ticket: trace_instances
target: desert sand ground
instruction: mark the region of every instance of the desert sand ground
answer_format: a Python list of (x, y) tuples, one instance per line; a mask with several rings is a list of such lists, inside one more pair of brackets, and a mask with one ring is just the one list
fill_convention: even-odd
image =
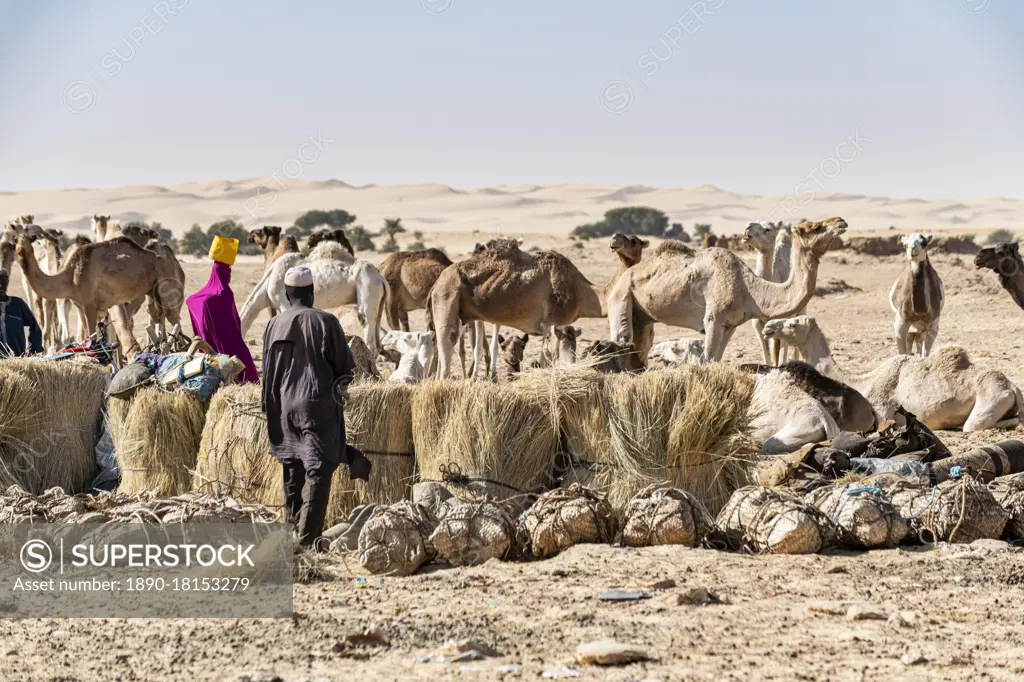
[[(643, 645), (659, 661), (610, 670), (581, 668), (581, 679), (748, 680), (1012, 680), (1024, 676), (1024, 556), (1006, 549), (920, 548), (801, 557), (759, 557), (675, 548), (632, 550), (599, 546), (577, 546), (553, 560), (526, 564), (491, 563), (475, 568), (436, 571), (407, 578), (370, 578), (370, 589), (357, 589), (350, 578), (295, 587), (295, 616), (291, 621), (55, 620), (0, 621), (0, 680), (238, 680), (240, 675), (277, 674), (285, 680), (406, 679), (539, 679), (540, 672), (571, 663), (578, 643), (608, 637)], [(895, 351), (887, 293), (902, 264), (898, 257), (876, 258), (839, 251), (825, 256), (819, 283), (838, 278), (861, 290), (812, 299), (809, 309), (825, 329), (841, 366), (864, 371)], [(975, 271), (970, 257), (936, 256), (932, 258), (948, 294), (938, 342), (964, 345), (978, 365), (1000, 369), (1022, 384), (1024, 315), (988, 271)], [(527, 235), (525, 247), (560, 248), (596, 283), (613, 273), (616, 260), (603, 240), (575, 249), (565, 237)], [(451, 638), (478, 638), (501, 652), (500, 658), (466, 664), (413, 663)], [(808, 610), (816, 600), (868, 602), (891, 612), (909, 612), (906, 625), (882, 620), (858, 621)], [(360, 661), (349, 658), (335, 648), (345, 635), (376, 623), (391, 637), (391, 647)], [(758, 362), (761, 351), (748, 326), (742, 327), (727, 350), (726, 362)], [(240, 307), (263, 267), (256, 258), (246, 258), (235, 267), (233, 285)], [(481, 234), (428, 234), (429, 245), (444, 246), (454, 259), (467, 254)], [(654, 598), (631, 604), (599, 604), (594, 596), (612, 587), (649, 589)], [(1012, 435), (1004, 432), (939, 433), (955, 452)], [(717, 592), (728, 604), (677, 607), (674, 596), (699, 585)], [(206, 282), (210, 263), (192, 258), (185, 262), (190, 293)], [(607, 336), (606, 320), (582, 320), (586, 341)], [(658, 326), (657, 339), (696, 334)], [(265, 313), (246, 338), (258, 339), (267, 320)], [(651, 584), (673, 579), (678, 587), (653, 592)]]

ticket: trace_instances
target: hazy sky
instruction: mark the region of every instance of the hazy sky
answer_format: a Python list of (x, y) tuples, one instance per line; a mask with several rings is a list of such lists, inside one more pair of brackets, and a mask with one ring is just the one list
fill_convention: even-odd
[[(0, 0), (0, 190), (110, 186), (270, 176), (313, 135), (335, 141), (305, 148), (301, 178), (384, 184), (439, 182), (465, 188), (496, 184), (608, 183), (682, 187), (708, 183), (741, 192), (788, 195), (816, 168), (826, 191), (929, 198), (1024, 195), (1024, 40), (1024, 3), (1014, 0), (709, 0), (702, 2), (655, 0), (350, 0), (288, 2), (217, 0), (108, 0), (97, 2)], [(839, 144), (859, 134), (859, 151), (849, 144), (838, 151), (846, 161), (829, 162)]]

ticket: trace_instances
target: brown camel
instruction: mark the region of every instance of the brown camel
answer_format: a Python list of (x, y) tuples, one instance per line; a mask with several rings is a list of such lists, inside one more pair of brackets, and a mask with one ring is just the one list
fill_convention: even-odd
[(317, 245), (323, 242), (335, 242), (343, 246), (350, 256), (354, 256), (354, 250), (343, 229), (339, 228), (327, 228), (314, 231), (307, 239), (307, 248), (310, 250), (314, 249)]
[(79, 307), (85, 318), (87, 330), (95, 330), (101, 311), (109, 311), (126, 354), (131, 355), (139, 349), (122, 305), (151, 293), (159, 306), (167, 308), (164, 313), (172, 324), (178, 324), (179, 309), (164, 303), (160, 284), (162, 280), (171, 281), (176, 275), (173, 264), (163, 257), (140, 247), (129, 239), (121, 237), (106, 241), (77, 247), (59, 271), (51, 276), (41, 270), (30, 241), (22, 235), (17, 244), (17, 257), (31, 287), (43, 298), (69, 299)]
[(259, 246), (264, 250), (265, 270), (269, 268), (277, 259), (287, 253), (299, 253), (297, 240), (290, 236), (281, 237), (282, 228), (278, 226), (265, 226), (258, 229), (250, 230), (248, 234), (248, 242)]
[[(545, 336), (551, 327), (570, 324), (581, 317), (604, 317), (606, 292), (629, 267), (634, 253), (637, 259), (647, 242), (617, 234), (613, 238), (611, 248), (620, 254), (620, 268), (611, 282), (602, 286), (591, 284), (568, 258), (554, 251), (543, 251), (533, 254), (522, 251), (517, 240), (501, 239), (489, 241), (484, 250), (445, 269), (438, 278), (429, 295), (428, 315), (438, 333), (438, 376), (445, 379), (449, 373), (461, 322), (481, 321), (515, 328), (524, 333)], [(491, 375), (496, 374), (498, 357), (496, 328), (491, 350)], [(622, 250), (631, 255), (622, 257)]]
[(847, 222), (838, 217), (819, 222), (804, 222), (794, 230), (790, 275), (784, 283), (773, 283), (758, 277), (739, 256), (728, 250), (712, 247), (698, 253), (664, 243), (652, 257), (627, 270), (617, 281), (608, 296), (608, 314), (612, 338), (620, 343), (634, 343), (641, 358), (645, 358), (650, 349), (650, 330), (655, 322), (702, 331), (705, 335), (704, 362), (720, 361), (727, 345), (737, 327), (752, 319), (766, 320), (776, 317), (786, 317), (805, 306), (814, 293), (819, 261), (837, 236), (846, 230)]
[(925, 358), (929, 355), (939, 331), (939, 323), (944, 301), (944, 289), (941, 279), (928, 258), (927, 249), (933, 238), (916, 233), (900, 238), (905, 250), (906, 266), (894, 283), (890, 293), (890, 305), (895, 314), (895, 335), (899, 354), (917, 354)]
[(390, 255), (384, 260), (379, 269), (389, 284), (389, 293), (385, 306), (389, 326), (394, 330), (410, 331), (408, 312), (426, 307), (430, 291), (439, 276), (452, 262), (444, 252), (435, 248), (418, 251), (400, 251)]
[(995, 246), (982, 249), (976, 254), (974, 261), (976, 268), (985, 268), (993, 270), (999, 277), (1001, 286), (1007, 291), (1018, 306), (1024, 309), (1024, 264), (1019, 253), (1019, 243), (1003, 243)]
[[(158, 232), (149, 228), (140, 228), (134, 225), (129, 225), (123, 229), (123, 235), (137, 245), (160, 256), (171, 264), (172, 277), (161, 279), (158, 284), (159, 296), (148, 295), (146, 300), (151, 322), (148, 332), (154, 344), (158, 346), (167, 339), (174, 325), (180, 317), (180, 310), (185, 301), (185, 274), (172, 248), (160, 240)], [(134, 302), (126, 308), (132, 317), (141, 306), (141, 302)], [(169, 313), (171, 309), (175, 310), (173, 316)]]

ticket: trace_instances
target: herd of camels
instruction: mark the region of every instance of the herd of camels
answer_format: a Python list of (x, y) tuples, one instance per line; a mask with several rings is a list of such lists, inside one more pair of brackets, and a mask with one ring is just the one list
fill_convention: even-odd
[[(431, 377), (452, 377), (457, 346), (464, 376), (477, 377), (482, 367), (490, 380), (518, 373), (529, 336), (541, 338), (541, 355), (533, 366), (561, 366), (583, 362), (601, 371), (645, 371), (669, 365), (719, 362), (736, 329), (750, 321), (762, 346), (763, 364), (742, 366), (756, 375), (752, 428), (766, 453), (788, 452), (806, 443), (826, 440), (843, 430), (868, 431), (906, 408), (931, 428), (987, 429), (1019, 425), (1024, 404), (1019, 389), (1002, 373), (975, 367), (962, 347), (935, 347), (944, 300), (943, 282), (927, 257), (930, 238), (917, 234), (903, 237), (906, 265), (889, 292), (898, 352), (864, 376), (847, 375), (833, 362), (826, 337), (806, 309), (815, 291), (819, 262), (848, 224), (838, 217), (785, 229), (773, 224), (750, 223), (741, 240), (757, 254), (753, 269), (735, 252), (722, 248), (694, 249), (679, 241), (665, 240), (645, 259), (648, 240), (616, 233), (609, 244), (620, 264), (609, 281), (595, 285), (565, 256), (555, 251), (524, 251), (519, 240), (499, 238), (478, 245), (469, 258), (453, 263), (442, 250), (402, 251), (389, 255), (379, 268), (356, 257), (342, 229), (322, 229), (309, 236), (305, 252), (277, 226), (250, 231), (248, 240), (265, 251), (263, 275), (240, 309), (243, 335), (264, 308), (272, 315), (288, 306), (283, 275), (300, 263), (313, 270), (316, 306), (327, 311), (354, 304), (363, 333), (351, 346), (366, 373), (377, 376), (376, 359), (381, 353), (397, 365), (390, 379), (412, 383)], [(92, 220), (92, 239), (81, 236), (62, 254), (59, 231), (41, 228), (27, 215), (8, 223), (0, 239), (2, 266), (9, 271), (16, 257), (21, 268), (23, 285), (40, 320), (49, 349), (89, 335), (106, 314), (128, 356), (141, 350), (132, 332), (134, 316), (147, 305), (150, 341), (157, 344), (179, 327), (186, 277), (171, 248), (152, 230), (121, 226), (98, 214)], [(979, 251), (975, 266), (993, 270), (1019, 307), (1024, 308), (1024, 270), (1017, 244), (1003, 244)], [(579, 318), (608, 318), (610, 335), (577, 353)], [(681, 339), (654, 344), (654, 323), (700, 331), (704, 339)], [(410, 331), (409, 312), (426, 309), (427, 331)], [(462, 345), (468, 334), (473, 359), (468, 370)], [(70, 307), (78, 311), (78, 330), (71, 332)], [(516, 329), (522, 334), (503, 337), (501, 327)], [(493, 325), (489, 348), (486, 342), (486, 324)], [(382, 332), (384, 317), (391, 331)]]

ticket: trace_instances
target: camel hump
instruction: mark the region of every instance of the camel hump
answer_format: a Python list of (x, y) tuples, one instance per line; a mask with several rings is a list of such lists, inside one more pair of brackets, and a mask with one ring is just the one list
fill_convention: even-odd
[(697, 254), (693, 249), (684, 243), (678, 240), (667, 240), (658, 246), (654, 253), (655, 256), (668, 255), (678, 255), (688, 257), (692, 257)]
[(934, 372), (945, 372), (962, 371), (972, 367), (972, 363), (965, 349), (958, 346), (942, 346), (934, 351), (931, 355), (923, 360), (927, 365), (929, 371)]

